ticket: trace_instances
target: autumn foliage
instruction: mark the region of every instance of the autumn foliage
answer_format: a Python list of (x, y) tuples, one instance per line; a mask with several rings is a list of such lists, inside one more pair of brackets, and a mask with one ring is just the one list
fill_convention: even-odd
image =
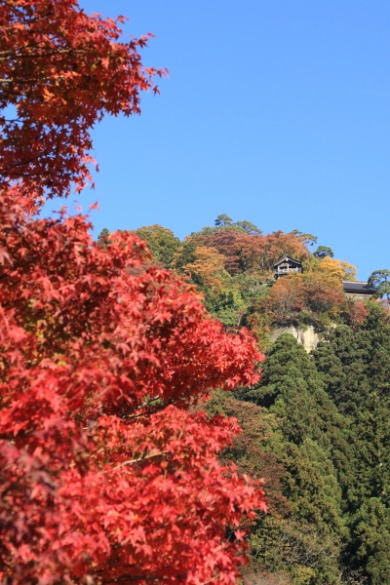
[(264, 307), (268, 314), (273, 318), (276, 323), (294, 323), (301, 311), (309, 310), (312, 315), (318, 315), (334, 309), (342, 304), (345, 299), (341, 283), (332, 276), (324, 273), (308, 272), (310, 273), (285, 276), (277, 280), (270, 292), (269, 296), (264, 302)]
[(127, 116), (140, 112), (140, 92), (155, 88), (154, 77), (166, 71), (143, 67), (139, 49), (145, 46), (150, 36), (123, 40), (120, 24), (125, 19), (104, 19), (98, 15), (87, 15), (74, 0), (7, 0), (0, 4), (0, 161), (0, 186), (11, 180), (22, 180), (39, 193), (60, 196), (67, 194), (73, 181), (79, 189), (91, 179), (88, 164), (92, 162), (90, 152), (92, 145), (90, 133), (92, 126), (106, 114), (123, 114)]
[(65, 210), (49, 220), (36, 215), (43, 196), (68, 195), (72, 181), (80, 189), (89, 177), (90, 127), (106, 113), (139, 113), (139, 92), (153, 87), (153, 76), (162, 72), (143, 69), (138, 51), (147, 38), (122, 42), (117, 21), (86, 15), (75, 0), (11, 0), (0, 4), (0, 104), (2, 135), (0, 142), (0, 349), (0, 584), (19, 585), (144, 583), (234, 583), (245, 549), (243, 537), (256, 508), (265, 508), (262, 486), (239, 474), (234, 464), (220, 462), (219, 455), (240, 431), (235, 421), (219, 417), (209, 418), (195, 407), (215, 387), (230, 389), (258, 381), (257, 364), (262, 358), (250, 334), (227, 335), (220, 324), (208, 316), (196, 292), (175, 276), (146, 262), (149, 254), (144, 242), (130, 233), (113, 233), (103, 247), (92, 242), (86, 216), (69, 217)]
[(199, 233), (190, 237), (191, 241), (198, 245), (214, 248), (225, 257), (225, 269), (232, 275), (250, 270), (272, 270), (275, 263), (285, 254), (301, 260), (309, 255), (301, 238), (294, 234), (285, 234), (279, 231), (266, 235), (257, 234), (250, 234), (233, 226), (228, 226)]
[[(244, 332), (235, 336), (224, 335), (221, 325), (209, 318), (193, 291), (166, 271), (143, 266), (146, 251), (143, 242), (128, 234), (112, 234), (107, 250), (91, 243), (85, 218), (62, 215), (57, 219), (30, 219), (28, 200), (18, 197), (17, 187), (2, 193), (0, 214), (1, 276), (1, 363), (0, 464), (2, 508), (0, 514), (0, 574), (3, 582), (76, 583), (88, 575), (102, 583), (155, 581), (232, 583), (242, 554), (240, 525), (255, 507), (264, 507), (262, 495), (229, 464), (219, 464), (217, 455), (239, 431), (236, 423), (219, 417), (210, 420), (190, 408), (213, 387), (233, 388), (240, 384), (250, 384), (259, 379), (253, 366), (261, 358), (252, 339)], [(227, 526), (237, 533), (235, 538), (225, 539)]]

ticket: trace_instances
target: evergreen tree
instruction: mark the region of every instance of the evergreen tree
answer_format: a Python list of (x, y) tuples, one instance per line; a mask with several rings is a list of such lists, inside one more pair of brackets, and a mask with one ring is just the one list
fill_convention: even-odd
[(323, 585), (340, 583), (340, 565), (343, 544), (347, 536), (342, 510), (342, 495), (333, 458), (340, 451), (345, 454), (347, 446), (343, 438), (344, 418), (338, 413), (325, 391), (312, 359), (291, 335), (282, 335), (273, 345), (264, 364), (263, 376), (260, 387), (240, 395), (267, 409), (274, 418), (276, 427), (265, 443), (268, 450), (276, 456), (284, 471), (281, 478), (282, 492), (289, 502), (290, 510), (286, 516), (268, 516), (259, 520), (255, 534), (252, 538), (252, 547), (267, 569), (274, 571), (284, 568), (290, 572), (293, 584), (316, 583)]
[(348, 466), (338, 459), (339, 477), (345, 497), (345, 513), (349, 520), (350, 534), (350, 543), (346, 551), (346, 562), (354, 569), (361, 571), (367, 576), (369, 585), (378, 585), (390, 581), (388, 553), (390, 549), (389, 497), (390, 491), (390, 429), (389, 425), (390, 409), (389, 383), (390, 377), (390, 325), (387, 317), (381, 308), (372, 303), (365, 323), (361, 328), (354, 330), (346, 326), (337, 328), (331, 333), (327, 342), (320, 345), (314, 354), (318, 370), (322, 375), (329, 395), (340, 412), (344, 414), (348, 423), (346, 434), (349, 443), (350, 455)]

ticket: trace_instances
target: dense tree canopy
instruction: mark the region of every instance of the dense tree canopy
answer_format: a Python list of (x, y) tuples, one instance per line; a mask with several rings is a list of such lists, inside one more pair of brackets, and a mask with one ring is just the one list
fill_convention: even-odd
[(268, 350), (260, 384), (252, 390), (241, 389), (234, 394), (236, 400), (218, 395), (211, 403), (212, 412), (234, 412), (242, 423), (244, 432), (230, 451), (238, 463), (255, 474), (260, 467), (270, 492), (270, 509), (267, 515), (259, 516), (250, 539), (253, 582), (287, 583), (291, 585), (378, 585), (389, 582), (389, 488), (390, 484), (389, 435), (389, 323), (385, 312), (375, 303), (367, 305), (364, 319), (352, 327), (344, 325), (331, 329), (326, 340), (311, 356), (289, 335), (281, 335)]
[(325, 391), (324, 385), (312, 359), (291, 335), (282, 335), (269, 350), (260, 383), (257, 388), (240, 394), (244, 400), (254, 401), (266, 411), (263, 421), (268, 427), (262, 438), (262, 447), (276, 458), (273, 475), (280, 482), (282, 495), (286, 498), (288, 509), (271, 510), (270, 515), (259, 519), (255, 533), (251, 539), (253, 550), (258, 556), (257, 564), (264, 569), (273, 571), (287, 569), (293, 577), (293, 584), (306, 583), (337, 584), (340, 570), (341, 546), (346, 535), (345, 522), (342, 516), (342, 492), (338, 483), (337, 472), (332, 460), (334, 453), (344, 452), (347, 446), (343, 436), (344, 423)]
[(180, 247), (180, 240), (174, 235), (172, 231), (159, 225), (152, 225), (139, 228), (134, 232), (136, 235), (147, 243), (148, 247), (151, 252), (153, 261), (167, 268), (171, 266), (173, 262), (176, 253)]
[[(193, 284), (204, 294), (205, 307), (229, 329), (235, 330), (242, 325), (248, 325), (255, 334), (262, 350), (267, 349), (269, 342), (269, 332), (273, 326), (312, 325), (318, 331), (322, 331), (333, 322), (347, 323), (353, 327), (359, 326), (366, 317), (365, 302), (346, 297), (343, 288), (343, 280), (356, 280), (356, 267), (348, 262), (331, 257), (331, 249), (323, 246), (313, 253), (309, 252), (309, 247), (316, 237), (296, 230), (287, 234), (279, 230), (266, 235), (250, 221), (235, 221), (224, 213), (215, 220), (216, 226), (207, 226), (198, 232), (193, 233), (180, 242), (171, 231), (161, 226), (147, 226), (134, 231), (148, 243), (152, 253), (151, 262), (178, 272), (185, 279)], [(303, 272), (294, 272), (275, 281), (274, 264), (284, 256), (289, 256), (301, 263)], [(102, 233), (98, 239), (104, 245)]]
[(340, 480), (345, 496), (346, 516), (349, 522), (351, 536), (347, 551), (348, 561), (353, 568), (362, 570), (371, 585), (379, 585), (388, 581), (390, 577), (389, 555), (383, 552), (390, 547), (389, 513), (390, 473), (390, 436), (388, 423), (390, 415), (389, 387), (390, 371), (390, 328), (387, 315), (376, 305), (372, 304), (363, 323), (358, 328), (340, 327), (330, 334), (328, 342), (320, 345), (315, 353), (316, 366), (326, 385), (327, 392), (340, 412), (345, 416), (348, 423), (346, 434), (350, 448), (347, 464), (339, 459), (335, 461), (339, 468)]
[(247, 229), (241, 226), (246, 222), (238, 222), (234, 224), (221, 224), (214, 228), (205, 228), (201, 231), (191, 236), (191, 240), (197, 245), (215, 248), (225, 257), (225, 268), (232, 274), (242, 273), (246, 271), (263, 270), (272, 270), (275, 263), (284, 255), (288, 255), (298, 259), (303, 259), (307, 257), (308, 253), (301, 238), (293, 234), (285, 234), (279, 231), (263, 236), (255, 225)]

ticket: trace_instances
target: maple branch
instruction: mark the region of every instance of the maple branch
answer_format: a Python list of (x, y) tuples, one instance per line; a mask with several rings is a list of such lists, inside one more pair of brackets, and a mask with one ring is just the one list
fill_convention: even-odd
[[(14, 47), (14, 46), (8, 50), (6, 50), (0, 51), (0, 55), (14, 55), (16, 51), (17, 52), (23, 50), (32, 48), (36, 48), (40, 45), (48, 42), (45, 38), (41, 40), (37, 40), (32, 44), (26, 44), (20, 47)], [(8, 27), (7, 26), (3, 26), (2, 25), (1, 30), (12, 29), (14, 25), (12, 25)]]
[[(136, 581), (161, 582), (161, 575), (155, 571), (152, 575), (149, 568), (147, 575), (146, 573), (140, 574), (126, 574), (119, 576), (115, 578), (115, 583), (123, 583), (125, 585), (131, 581)], [(132, 571), (140, 567), (136, 564), (132, 564), (128, 563), (126, 564), (122, 564), (122, 567)], [(183, 574), (177, 574), (176, 578), (178, 582), (183, 582), (186, 578), (186, 574), (182, 573)], [(116, 544), (112, 545), (112, 549), (117, 550), (123, 548), (122, 544)], [(161, 567), (162, 571), (171, 569), (171, 565), (165, 565)], [(102, 571), (96, 571), (97, 575), (105, 576), (103, 575), (106, 574)]]
[(127, 460), (118, 465), (114, 467), (115, 470), (121, 468), (125, 466), (131, 465), (148, 460), (155, 458), (161, 457), (162, 456), (168, 454), (168, 451), (163, 451), (158, 453), (157, 453), (138, 458), (137, 459)]
[[(50, 52), (36, 52), (24, 53), (20, 54), (13, 52), (14, 53), (8, 52), (12, 55), (12, 59), (36, 59), (37, 57), (41, 58), (45, 58), (60, 55), (72, 55), (76, 56), (81, 55), (90, 55), (94, 54), (93, 50), (66, 48), (58, 48), (54, 51)], [(1, 55), (7, 55), (5, 53), (0, 52), (0, 57), (0, 61), (5, 61), (9, 60), (9, 57), (5, 56), (4, 59)], [(18, 49), (15, 50), (18, 51)]]
[[(29, 164), (40, 159), (45, 156), (53, 155), (57, 153), (58, 149), (53, 148), (40, 153), (35, 156), (15, 163), (11, 165), (7, 165), (6, 167), (0, 167), (0, 173), (9, 172), (9, 170), (22, 166), (28, 165)], [(31, 172), (26, 174), (22, 174), (21, 176), (31, 176)]]
[[(36, 78), (26, 78), (22, 79), (6, 78), (0, 78), (0, 83), (6, 84), (11, 83), (25, 84), (29, 84), (33, 83), (40, 84), (46, 83), (47, 81), (54, 80), (61, 80), (70, 78), (66, 75), (55, 75), (53, 76), (42, 77)], [(88, 75), (85, 75), (84, 78), (88, 79)]]

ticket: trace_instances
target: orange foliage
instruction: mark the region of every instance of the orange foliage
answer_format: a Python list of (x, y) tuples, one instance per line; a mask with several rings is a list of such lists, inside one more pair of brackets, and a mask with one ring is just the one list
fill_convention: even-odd
[(226, 285), (226, 282), (230, 277), (224, 267), (224, 262), (225, 258), (216, 249), (204, 246), (199, 246), (195, 251), (195, 261), (186, 265), (184, 269), (185, 273), (189, 275), (194, 282), (199, 285), (218, 292), (222, 292)]
[(334, 278), (320, 273), (305, 273), (303, 274), (289, 275), (278, 279), (272, 288), (269, 296), (265, 303), (266, 309), (274, 320), (282, 322), (296, 319), (301, 311), (306, 310), (318, 315), (339, 306), (344, 301), (345, 297), (342, 288), (341, 283), (336, 282)]
[(305, 301), (303, 291), (303, 284), (302, 275), (297, 274), (278, 279), (272, 288), (269, 296), (265, 303), (266, 312), (276, 321), (284, 321), (288, 318), (294, 316), (305, 308)]
[(343, 318), (348, 325), (354, 329), (359, 328), (364, 322), (368, 314), (368, 309), (367, 305), (364, 301), (347, 298), (342, 307)]
[(271, 270), (273, 266), (282, 256), (287, 255), (293, 258), (301, 261), (308, 257), (309, 254), (301, 238), (294, 234), (290, 233), (286, 234), (279, 230), (268, 235), (262, 237), (264, 241), (261, 253), (261, 268)]
[(331, 310), (334, 307), (338, 306), (344, 301), (345, 297), (341, 283), (333, 281), (335, 280), (327, 275), (309, 273), (311, 274), (303, 274), (305, 305), (315, 313), (320, 313)]
[(249, 268), (255, 267), (259, 260), (259, 239), (263, 236), (255, 235), (251, 235), (229, 227), (224, 227), (209, 233), (202, 233), (192, 236), (191, 240), (198, 246), (213, 248), (221, 254), (224, 260), (224, 268), (231, 274), (241, 273)]
[(293, 234), (286, 234), (280, 231), (274, 232), (268, 235), (250, 234), (242, 232), (230, 227), (225, 227), (208, 233), (200, 233), (190, 238), (198, 245), (214, 248), (224, 256), (224, 265), (229, 274), (236, 274), (241, 272), (259, 270), (272, 270), (274, 265), (284, 254), (303, 261), (309, 255), (300, 237)]

